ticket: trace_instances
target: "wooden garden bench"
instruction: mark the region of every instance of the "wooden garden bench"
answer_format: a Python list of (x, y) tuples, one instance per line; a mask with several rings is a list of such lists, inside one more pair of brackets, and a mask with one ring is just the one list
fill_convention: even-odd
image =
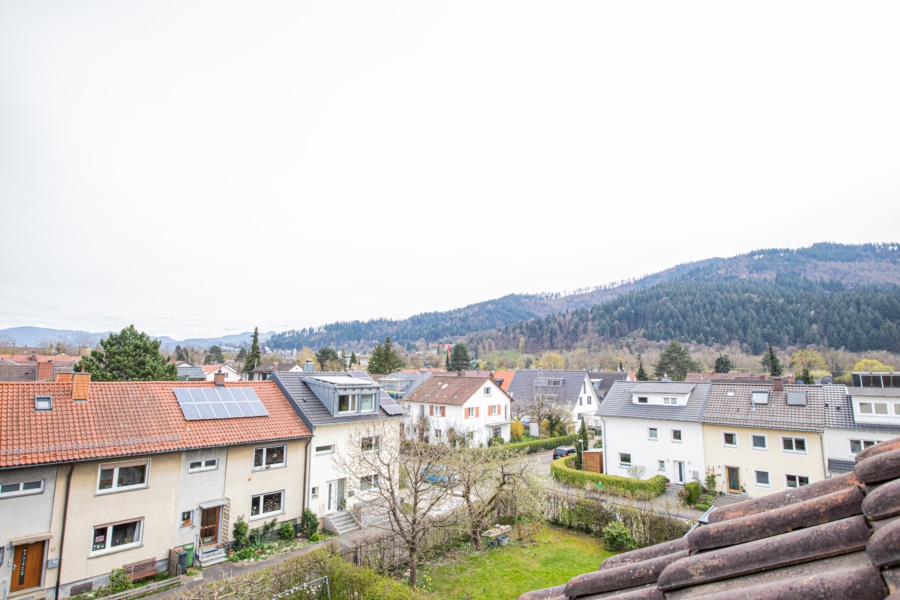
[(126, 564), (122, 567), (124, 568), (126, 577), (131, 581), (137, 581), (149, 577), (153, 577), (157, 575), (159, 571), (156, 567), (157, 561), (154, 557), (131, 563)]

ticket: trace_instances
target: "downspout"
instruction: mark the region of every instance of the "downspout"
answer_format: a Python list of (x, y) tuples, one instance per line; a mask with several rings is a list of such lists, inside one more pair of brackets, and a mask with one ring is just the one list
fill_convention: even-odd
[(303, 484), (304, 494), (301, 507), (301, 513), (307, 509), (307, 500), (308, 502), (310, 492), (308, 487), (309, 483), (308, 478), (309, 478), (310, 464), (311, 459), (310, 452), (312, 437), (311, 437), (306, 440), (305, 453), (305, 464), (306, 464), (303, 476)]
[(608, 456), (607, 436), (606, 431), (606, 424), (605, 420), (602, 416), (600, 417), (601, 423), (602, 436), (603, 460), (603, 470), (604, 474), (609, 474), (607, 466)]
[(55, 600), (59, 598), (61, 579), (63, 564), (63, 558), (65, 537), (67, 522), (67, 517), (72, 477), (74, 469), (74, 463), (70, 465), (66, 480), (66, 491), (62, 524), (62, 529), (60, 537), (60, 546), (57, 569), (57, 579), (54, 596)]
[(818, 432), (820, 437), (820, 448), (822, 455), (823, 470), (823, 474), (825, 479), (830, 478), (830, 475), (827, 466), (826, 450), (825, 446), (824, 437), (824, 432)]

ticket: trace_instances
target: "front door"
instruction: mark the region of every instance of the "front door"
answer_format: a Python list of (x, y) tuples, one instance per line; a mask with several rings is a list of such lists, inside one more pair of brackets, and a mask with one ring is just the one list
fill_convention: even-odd
[(726, 467), (726, 473), (727, 491), (730, 493), (740, 493), (741, 489), (739, 473), (739, 468), (735, 467)]
[(201, 543), (205, 545), (209, 545), (218, 543), (218, 537), (220, 510), (221, 507), (218, 506), (206, 509), (202, 509), (200, 532)]
[(14, 546), (14, 559), (12, 569), (12, 580), (10, 586), (10, 593), (31, 588), (39, 587), (41, 583), (42, 569), (44, 558), (44, 551), (45, 541)]
[(343, 509), (344, 497), (344, 479), (341, 479), (327, 482), (327, 495), (326, 512), (332, 512)]
[(675, 471), (675, 484), (683, 485), (685, 480), (684, 474), (685, 472), (685, 466), (683, 461), (674, 461)]

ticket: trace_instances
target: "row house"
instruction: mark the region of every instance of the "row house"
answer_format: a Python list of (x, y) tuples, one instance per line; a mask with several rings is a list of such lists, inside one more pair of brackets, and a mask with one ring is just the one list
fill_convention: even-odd
[[(292, 406), (314, 436), (311, 448), (307, 458), (305, 490), (306, 504), (320, 519), (325, 529), (340, 534), (357, 528), (364, 519), (362, 512), (364, 503), (372, 499), (380, 483), (376, 474), (367, 475), (356, 481), (349, 480), (334, 463), (335, 455), (342, 450), (349, 451), (348, 442), (357, 428), (368, 428), (382, 432), (391, 432), (390, 424), (395, 424), (398, 431), (405, 415), (399, 405), (364, 372), (315, 373), (310, 362), (306, 372), (276, 372), (269, 377), (290, 400)], [(373, 433), (360, 451), (380, 451), (381, 440)], [(383, 427), (374, 424), (388, 425)]]
[(89, 373), (75, 373), (70, 382), (0, 383), (0, 598), (33, 597), (63, 598), (107, 584), (110, 571), (123, 565), (152, 559), (164, 571), (171, 548), (193, 543), (201, 566), (224, 560), (224, 545), (230, 541), (231, 527), (240, 516), (256, 529), (267, 521), (297, 522), (305, 506), (303, 488), (310, 431), (275, 382), (204, 382), (91, 382)]
[(510, 434), (510, 408), (512, 399), (491, 376), (443, 376), (435, 375), (428, 379), (403, 398), (402, 405), (407, 415), (405, 425), (408, 434), (433, 443), (464, 443), (470, 446), (487, 446), (492, 438), (499, 438), (508, 443)]

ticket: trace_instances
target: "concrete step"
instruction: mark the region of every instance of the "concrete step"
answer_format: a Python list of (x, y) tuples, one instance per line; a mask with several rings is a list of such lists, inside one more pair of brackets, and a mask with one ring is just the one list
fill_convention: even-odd
[(330, 531), (339, 535), (360, 529), (360, 526), (352, 514), (346, 511), (341, 511), (329, 514), (324, 517), (324, 529)]
[(197, 560), (201, 567), (206, 567), (226, 561), (227, 557), (224, 549), (222, 548), (211, 547), (207, 549), (202, 549), (197, 554)]

